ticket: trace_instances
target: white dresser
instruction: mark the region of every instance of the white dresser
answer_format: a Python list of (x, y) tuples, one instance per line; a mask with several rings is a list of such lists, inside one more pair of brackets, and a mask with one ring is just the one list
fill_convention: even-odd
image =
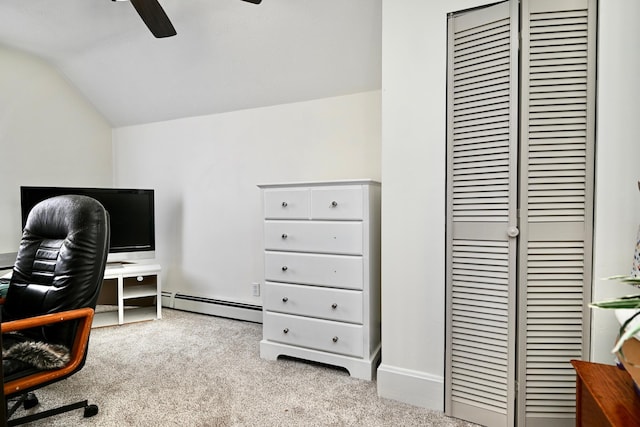
[(261, 358), (273, 360), (283, 355), (319, 362), (346, 368), (353, 377), (369, 380), (373, 378), (380, 356), (380, 184), (370, 180), (341, 181), (261, 185), (264, 206), (265, 283), (263, 289), (263, 339), (260, 345)]

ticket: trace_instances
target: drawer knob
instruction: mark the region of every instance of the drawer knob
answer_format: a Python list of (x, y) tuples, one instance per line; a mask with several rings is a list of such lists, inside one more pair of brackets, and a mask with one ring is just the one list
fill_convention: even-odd
[(288, 267), (286, 266), (282, 266), (282, 271), (287, 271), (288, 269)]
[(337, 309), (338, 305), (337, 303), (334, 303), (331, 305), (332, 309)]
[(335, 335), (332, 339), (332, 340), (334, 343), (338, 342), (338, 337), (336, 336)]
[(337, 207), (338, 204), (337, 201), (332, 201), (331, 203), (331, 207), (333, 207), (333, 208)]
[(285, 233), (283, 233), (281, 237), (283, 238), (281, 239), (287, 239), (288, 235)]
[(282, 298), (282, 300), (285, 304), (288, 300), (288, 296), (287, 298), (286, 296)]
[(284, 328), (283, 331), (284, 334), (286, 334), (290, 331), (289, 330), (288, 328)]
[(288, 206), (288, 203), (285, 201), (283, 201), (282, 204), (281, 204), (283, 208)]

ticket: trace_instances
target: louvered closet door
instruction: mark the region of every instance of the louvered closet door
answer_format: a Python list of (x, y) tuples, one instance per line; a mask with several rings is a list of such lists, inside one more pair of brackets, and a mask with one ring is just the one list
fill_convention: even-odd
[(518, 376), (521, 389), (518, 405), (519, 425), (552, 427), (575, 425), (575, 375), (569, 360), (588, 358), (589, 324), (587, 304), (590, 300), (593, 173), (596, 2), (587, 0), (525, 0), (522, 4), (523, 26), (522, 30), (521, 171), (521, 232), (519, 252), (520, 327)]
[(516, 231), (517, 125), (517, 12), (508, 1), (496, 5), (449, 17), (448, 82), (448, 169), (447, 280), (448, 308), (446, 411), (449, 415), (492, 426), (513, 425), (515, 386), (516, 310), (515, 278), (516, 240), (508, 235), (510, 226)]

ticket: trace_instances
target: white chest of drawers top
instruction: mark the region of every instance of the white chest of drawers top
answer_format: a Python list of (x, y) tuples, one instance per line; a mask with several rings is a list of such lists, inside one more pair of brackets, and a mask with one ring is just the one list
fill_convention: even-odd
[(261, 357), (273, 360), (282, 355), (317, 361), (346, 368), (353, 377), (372, 379), (380, 354), (380, 184), (370, 180), (262, 185), (264, 206), (265, 283), (263, 294), (263, 339), (261, 343)]

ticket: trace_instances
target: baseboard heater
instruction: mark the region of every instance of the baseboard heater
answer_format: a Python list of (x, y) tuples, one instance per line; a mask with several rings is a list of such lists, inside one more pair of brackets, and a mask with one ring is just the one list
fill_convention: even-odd
[(262, 323), (262, 307), (257, 305), (208, 298), (189, 295), (178, 293), (173, 293), (162, 291), (162, 305), (165, 307), (194, 312), (247, 321)]

